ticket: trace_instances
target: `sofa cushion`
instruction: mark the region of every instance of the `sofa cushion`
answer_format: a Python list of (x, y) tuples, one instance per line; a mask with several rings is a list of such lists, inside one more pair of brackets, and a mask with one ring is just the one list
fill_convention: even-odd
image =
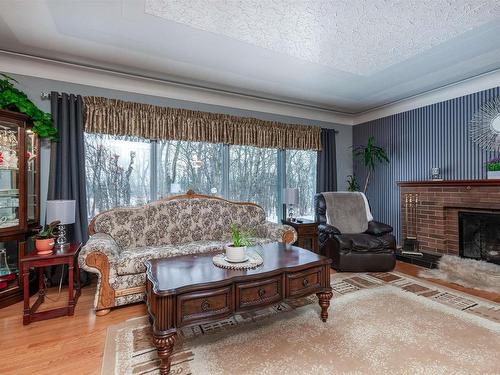
[[(146, 271), (144, 261), (151, 259), (158, 259), (184, 255), (214, 252), (220, 252), (224, 251), (224, 245), (229, 241), (202, 240), (204, 241), (196, 241), (188, 243), (173, 245), (152, 246), (133, 248), (122, 251), (118, 261), (115, 265), (117, 274), (121, 276), (142, 273)], [(257, 245), (273, 242), (273, 239), (263, 238), (252, 238), (253, 243)]]
[(155, 259), (166, 258), (175, 256), (202, 253), (214, 251), (221, 251), (224, 247), (225, 241), (211, 241), (203, 240), (177, 245), (164, 245), (141, 247), (127, 249), (122, 252), (118, 261), (115, 267), (118, 275), (127, 275), (145, 272), (146, 268), (144, 262), (150, 259)]

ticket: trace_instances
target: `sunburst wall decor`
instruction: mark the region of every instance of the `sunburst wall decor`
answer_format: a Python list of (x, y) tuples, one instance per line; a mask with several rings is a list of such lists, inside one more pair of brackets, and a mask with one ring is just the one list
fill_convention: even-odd
[(470, 122), (470, 134), (473, 141), (483, 148), (490, 151), (500, 151), (500, 96), (480, 106), (482, 107), (474, 114), (472, 119)]

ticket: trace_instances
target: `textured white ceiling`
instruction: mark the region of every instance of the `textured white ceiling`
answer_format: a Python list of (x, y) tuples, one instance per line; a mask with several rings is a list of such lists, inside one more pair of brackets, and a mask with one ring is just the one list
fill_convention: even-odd
[(145, 13), (218, 34), (286, 55), (358, 75), (370, 75), (432, 48), (467, 31), (491, 21), (500, 16), (500, 0), (494, 0), (336, 0), (173, 0), (145, 0)]
[(174, 1), (130, 0), (0, 0), (0, 49), (63, 61), (247, 95), (350, 113), (358, 113), (489, 72), (500, 69), (500, 0), (330, 0), (289, 1), (281, 0), (227, 0), (178, 0)]

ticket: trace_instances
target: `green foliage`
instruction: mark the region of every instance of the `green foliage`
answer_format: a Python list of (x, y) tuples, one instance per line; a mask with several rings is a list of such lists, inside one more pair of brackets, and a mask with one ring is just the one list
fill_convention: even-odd
[(13, 81), (17, 83), (13, 78), (1, 73), (0, 74), (4, 78), (0, 80), (0, 109), (5, 109), (10, 110), (28, 115), (33, 122), (33, 132), (37, 134), (42, 138), (47, 138), (53, 140), (57, 139), (57, 130), (53, 125), (51, 114), (42, 111), (32, 102), (28, 98), (26, 94), (14, 87)]
[(354, 192), (359, 191), (359, 187), (360, 188), (356, 178), (354, 175), (348, 175), (347, 178), (347, 190), (350, 192)]
[(368, 144), (365, 146), (358, 146), (353, 149), (353, 153), (355, 158), (362, 161), (367, 168), (373, 171), (377, 163), (389, 162), (389, 160), (385, 150), (383, 148), (374, 145), (374, 139), (371, 135), (368, 140)]
[(375, 168), (376, 164), (381, 164), (386, 162), (389, 163), (389, 159), (385, 150), (378, 146), (374, 145), (374, 140), (373, 136), (369, 136), (368, 142), (366, 146), (358, 146), (353, 149), (353, 154), (354, 158), (363, 162), (368, 171), (365, 182), (364, 191), (366, 193), (371, 175)]
[(253, 246), (253, 242), (251, 240), (251, 235), (252, 235), (251, 231), (245, 231), (233, 224), (230, 226), (231, 232), (232, 244), (234, 247)]
[(44, 228), (43, 226), (41, 231), (35, 236), (37, 240), (38, 239), (47, 239), (52, 238), (54, 237), (54, 233), (53, 233), (56, 227), (56, 226), (60, 224), (60, 221), (54, 221), (52, 222)]
[(488, 163), (487, 166), (487, 170), (491, 172), (496, 171), (500, 171), (500, 162), (494, 162), (492, 163)]

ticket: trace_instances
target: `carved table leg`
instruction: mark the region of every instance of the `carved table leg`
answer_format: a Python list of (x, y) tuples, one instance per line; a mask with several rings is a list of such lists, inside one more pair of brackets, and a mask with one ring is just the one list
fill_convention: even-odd
[(173, 333), (165, 336), (160, 336), (154, 335), (153, 341), (156, 348), (158, 352), (158, 356), (161, 360), (160, 367), (160, 375), (166, 375), (170, 374), (171, 356), (177, 335), (177, 333)]
[(326, 292), (317, 293), (317, 295), (319, 300), (319, 304), (321, 308), (321, 321), (326, 322), (328, 318), (328, 309), (330, 304), (330, 300), (334, 294), (330, 291)]

